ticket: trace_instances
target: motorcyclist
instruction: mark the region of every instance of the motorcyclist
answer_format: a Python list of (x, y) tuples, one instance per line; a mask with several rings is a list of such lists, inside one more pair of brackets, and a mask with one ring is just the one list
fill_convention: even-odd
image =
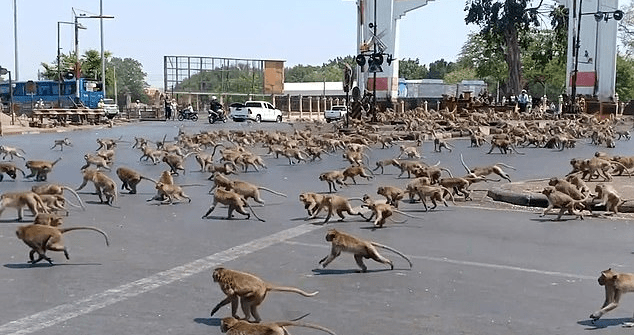
[(216, 96), (212, 96), (210, 107), (211, 111), (218, 117), (216, 118), (222, 119), (224, 116), (224, 112), (222, 104), (219, 102)]

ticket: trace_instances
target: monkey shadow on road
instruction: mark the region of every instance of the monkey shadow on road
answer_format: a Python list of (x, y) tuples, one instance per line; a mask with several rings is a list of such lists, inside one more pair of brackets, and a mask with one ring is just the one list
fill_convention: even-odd
[(594, 330), (601, 329), (613, 326), (622, 326), (632, 321), (632, 318), (616, 318), (610, 319), (606, 318), (602, 318), (594, 322), (589, 319), (576, 322), (580, 325), (587, 326), (586, 330)]
[(55, 266), (84, 266), (88, 265), (93, 266), (100, 266), (104, 264), (98, 263), (55, 263), (51, 264), (47, 262), (45, 263), (35, 263), (37, 264), (24, 263), (4, 264), (4, 268), (15, 269), (19, 269), (42, 268), (49, 268)]
[[(312, 272), (316, 275), (340, 275), (357, 273), (361, 273), (362, 272), (358, 269), (345, 269), (341, 270), (335, 269), (325, 269), (315, 268), (317, 269), (312, 269)], [(390, 271), (395, 271), (387, 268), (385, 269), (376, 269), (372, 270), (368, 269), (365, 273), (374, 273)]]
[(212, 326), (219, 327), (221, 323), (221, 319), (219, 318), (194, 318), (194, 322), (201, 324), (207, 325), (208, 326)]

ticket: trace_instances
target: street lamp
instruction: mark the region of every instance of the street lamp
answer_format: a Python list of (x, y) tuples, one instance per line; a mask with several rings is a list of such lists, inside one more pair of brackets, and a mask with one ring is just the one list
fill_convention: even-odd
[[(60, 53), (60, 24), (68, 24), (75, 25), (75, 22), (59, 21), (57, 23), (57, 70), (58, 74), (57, 78), (58, 82), (58, 107), (61, 107), (61, 84), (62, 78), (60, 64), (60, 60), (61, 56)], [(87, 28), (80, 24), (75, 28), (81, 29), (85, 29)]]
[[(75, 48), (76, 66), (75, 71), (76, 71), (75, 75), (76, 85), (76, 96), (77, 104), (80, 100), (80, 87), (79, 81), (80, 77), (79, 58), (79, 51), (78, 28), (78, 19), (82, 18), (86, 18), (113, 19), (115, 16), (107, 15), (86, 15), (84, 14), (76, 15), (74, 8), (73, 8), (75, 27)], [(101, 58), (102, 56), (101, 62), (104, 63), (103, 54), (103, 42), (102, 45)], [(103, 39), (103, 34), (101, 34), (101, 38)], [(103, 91), (103, 85), (102, 88)]]

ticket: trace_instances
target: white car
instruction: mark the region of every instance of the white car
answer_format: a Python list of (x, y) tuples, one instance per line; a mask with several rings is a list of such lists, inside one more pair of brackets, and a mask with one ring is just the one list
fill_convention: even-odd
[(347, 107), (344, 105), (336, 105), (331, 107), (331, 109), (324, 111), (324, 117), (328, 123), (329, 122), (341, 119), (345, 117), (347, 113)]
[(113, 99), (107, 98), (103, 100), (103, 108), (105, 115), (108, 119), (112, 119), (113, 118), (117, 115), (119, 114), (119, 109), (118, 105), (116, 105)]
[(258, 122), (265, 121), (282, 122), (282, 112), (278, 109), (274, 107), (271, 103), (264, 101), (246, 101), (242, 107), (236, 107), (231, 114), (231, 116), (234, 121), (239, 121), (250, 120)]

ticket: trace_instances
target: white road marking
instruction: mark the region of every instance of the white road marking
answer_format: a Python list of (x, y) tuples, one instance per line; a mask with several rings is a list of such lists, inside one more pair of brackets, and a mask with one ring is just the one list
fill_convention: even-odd
[[(409, 258), (445, 263), (460, 265), (489, 268), (501, 270), (517, 271), (551, 276), (578, 279), (588, 279), (593, 280), (597, 278), (597, 276), (591, 276), (575, 274), (553, 271), (549, 271), (519, 267), (515, 266), (467, 261), (449, 259), (444, 257), (419, 256), (407, 255)], [(326, 244), (314, 244), (290, 241), (282, 241), (287, 244), (329, 249), (331, 247)]]
[(282, 231), (217, 253), (209, 256), (153, 275), (85, 298), (74, 302), (65, 304), (16, 320), (12, 321), (0, 326), (0, 335), (9, 334), (29, 334), (55, 325), (75, 317), (80, 316), (163, 286), (213, 268), (224, 263), (284, 241), (321, 228), (320, 225), (304, 224), (299, 226)]

